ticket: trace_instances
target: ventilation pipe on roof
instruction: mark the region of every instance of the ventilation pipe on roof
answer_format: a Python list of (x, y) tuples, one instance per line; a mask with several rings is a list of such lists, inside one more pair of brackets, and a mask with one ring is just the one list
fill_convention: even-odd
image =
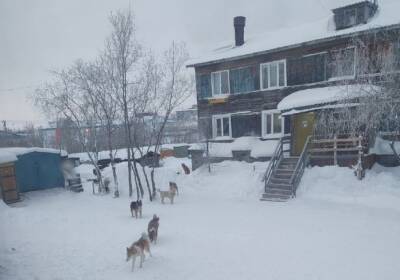
[(234, 17), (234, 21), (235, 37), (235, 46), (240, 46), (244, 44), (244, 30), (246, 18), (242, 16), (236, 16), (238, 17)]

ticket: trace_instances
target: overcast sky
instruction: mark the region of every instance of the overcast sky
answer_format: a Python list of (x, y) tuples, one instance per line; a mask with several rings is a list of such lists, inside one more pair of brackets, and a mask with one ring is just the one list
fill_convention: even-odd
[(44, 119), (39, 110), (33, 107), (27, 99), (34, 89), (49, 77), (49, 70), (67, 66), (78, 58), (89, 59), (95, 57), (103, 45), (104, 39), (110, 31), (108, 17), (111, 11), (131, 7), (136, 17), (137, 36), (144, 45), (158, 52), (168, 47), (172, 40), (187, 42), (191, 56), (195, 57), (224, 41), (233, 40), (233, 17), (239, 15), (247, 16), (246, 34), (260, 33), (273, 28), (280, 28), (325, 17), (330, 13), (330, 9), (351, 0), (200, 0), (52, 0), (0, 0), (0, 120), (27, 121), (36, 121)]

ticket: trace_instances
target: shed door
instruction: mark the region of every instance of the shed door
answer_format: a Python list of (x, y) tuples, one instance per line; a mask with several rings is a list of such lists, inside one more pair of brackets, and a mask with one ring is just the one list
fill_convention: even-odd
[(315, 116), (313, 112), (308, 112), (310, 113), (304, 113), (295, 115), (294, 117), (293, 126), (294, 130), (293, 141), (294, 141), (293, 145), (292, 154), (296, 156), (300, 155), (302, 151), (308, 136), (312, 135), (314, 130)]
[(0, 183), (1, 191), (3, 199), (6, 203), (10, 203), (15, 202), (19, 200), (19, 194), (16, 181), (14, 165), (9, 165), (5, 166), (0, 166)]

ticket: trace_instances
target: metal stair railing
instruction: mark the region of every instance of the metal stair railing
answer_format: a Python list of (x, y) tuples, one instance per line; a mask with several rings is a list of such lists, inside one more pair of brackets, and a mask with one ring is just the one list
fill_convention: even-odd
[(279, 164), (283, 156), (285, 151), (283, 145), (289, 143), (287, 138), (281, 138), (278, 143), (273, 155), (270, 161), (266, 171), (263, 179), (265, 183), (265, 192), (266, 190), (271, 178), (274, 171)]
[(308, 165), (308, 151), (311, 138), (311, 136), (308, 136), (307, 138), (301, 154), (299, 158), (294, 171), (291, 177), (290, 182), (290, 183), (292, 187), (292, 194), (294, 197), (296, 196), (297, 188), (303, 175), (305, 167)]

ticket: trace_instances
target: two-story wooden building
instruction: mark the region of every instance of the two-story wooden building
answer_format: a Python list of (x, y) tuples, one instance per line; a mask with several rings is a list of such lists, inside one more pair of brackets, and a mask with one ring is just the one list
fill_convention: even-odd
[[(273, 30), (264, 34), (247, 38), (244, 33), (246, 17), (234, 17), (235, 40), (232, 45), (219, 48), (201, 58), (192, 60), (188, 66), (195, 69), (196, 77), (199, 129), (202, 137), (216, 141), (232, 141), (236, 138), (244, 136), (254, 136), (263, 141), (277, 140), (285, 138), (290, 140), (290, 157), (285, 160), (288, 165), (297, 166), (308, 137), (314, 133), (315, 123), (319, 111), (340, 107), (341, 99), (348, 95), (340, 85), (356, 83), (356, 77), (367, 74), (358, 69), (357, 48), (353, 43), (355, 38), (366, 38), (389, 32), (394, 40), (383, 42), (399, 50), (400, 18), (400, 2), (395, 0), (381, 0), (379, 4), (375, 1), (363, 1), (334, 9), (331, 17), (319, 21), (284, 29)], [(282, 176), (281, 185), (290, 184), (286, 177)], [(294, 174), (290, 174), (290, 179), (293, 196)], [(346, 87), (346, 91), (356, 91), (356, 85)], [(271, 169), (276, 169), (279, 164), (279, 160)]]

